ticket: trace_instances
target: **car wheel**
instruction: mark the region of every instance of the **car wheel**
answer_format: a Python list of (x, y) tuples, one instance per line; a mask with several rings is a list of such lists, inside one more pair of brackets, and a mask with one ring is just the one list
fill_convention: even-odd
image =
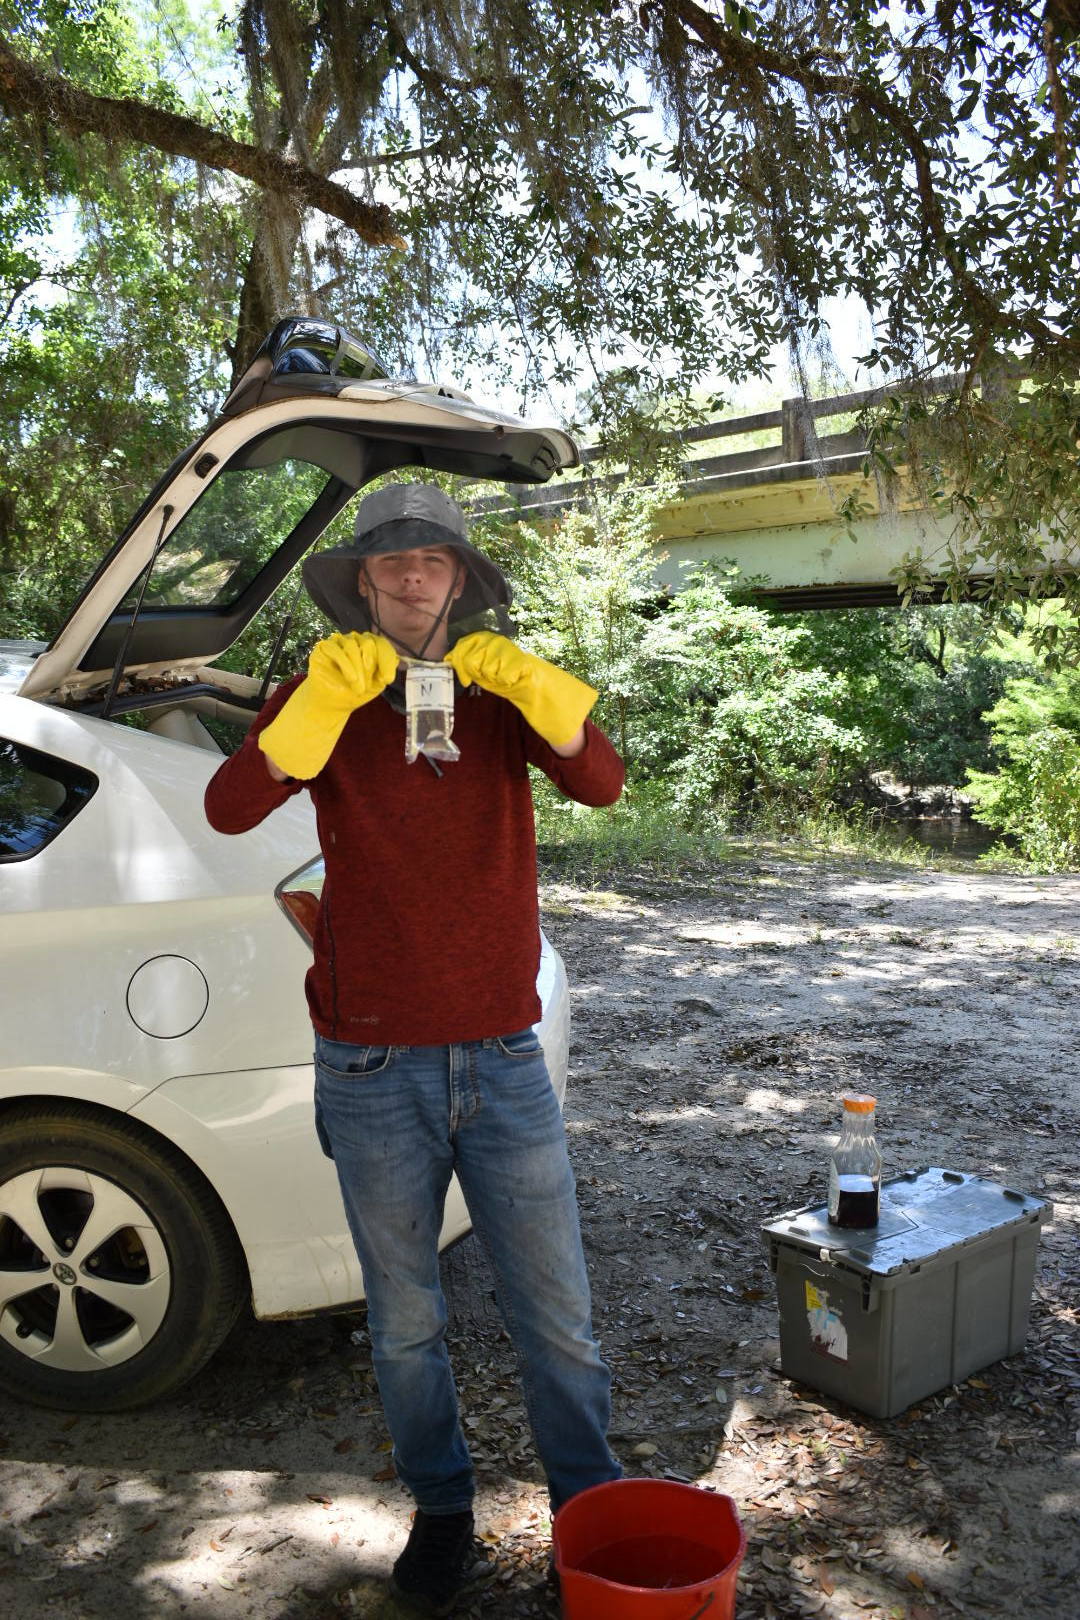
[(246, 1273), (235, 1235), (217, 1195), (182, 1156), (122, 1117), (108, 1118), (90, 1108), (76, 1104), (52, 1109), (22, 1107), (0, 1118), (0, 1388), (34, 1403), (68, 1410), (111, 1411), (137, 1406), (178, 1388), (210, 1358), (233, 1324), (246, 1296)]

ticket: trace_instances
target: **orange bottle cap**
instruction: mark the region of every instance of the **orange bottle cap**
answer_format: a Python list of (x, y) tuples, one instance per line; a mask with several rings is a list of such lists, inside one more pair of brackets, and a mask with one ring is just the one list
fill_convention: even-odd
[(870, 1113), (874, 1111), (876, 1104), (876, 1097), (864, 1094), (849, 1094), (843, 1094), (841, 1099), (844, 1109), (851, 1112), (860, 1113)]

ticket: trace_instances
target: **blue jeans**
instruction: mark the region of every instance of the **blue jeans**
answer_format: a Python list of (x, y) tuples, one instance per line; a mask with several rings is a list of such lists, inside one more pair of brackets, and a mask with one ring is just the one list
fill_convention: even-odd
[(620, 1468), (607, 1447), (611, 1379), (592, 1335), (590, 1298), (562, 1118), (538, 1039), (528, 1028), (505, 1038), (430, 1047), (363, 1047), (316, 1038), (316, 1123), (322, 1144), (336, 1164), (347, 1217), (364, 1274), (374, 1365), (398, 1474), (422, 1510), (434, 1515), (468, 1510), (475, 1482), (445, 1343), (447, 1310), (439, 1279), (437, 1244), (447, 1186), (456, 1170), (476, 1232), (491, 1261), (503, 1316), (518, 1354), (525, 1399), (537, 1451), (545, 1469), (553, 1508), (588, 1486), (619, 1477)]

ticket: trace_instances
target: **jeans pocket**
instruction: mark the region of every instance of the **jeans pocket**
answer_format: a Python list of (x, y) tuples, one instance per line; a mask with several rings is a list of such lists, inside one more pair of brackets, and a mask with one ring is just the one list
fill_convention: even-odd
[(314, 1099), (314, 1120), (316, 1136), (320, 1147), (325, 1157), (332, 1161), (334, 1157), (331, 1141), (325, 1125), (319, 1100), (317, 1087)]
[(496, 1039), (496, 1044), (504, 1056), (511, 1058), (531, 1058), (541, 1051), (541, 1044), (534, 1028), (530, 1027)]
[(393, 1058), (394, 1048), (390, 1046), (358, 1046), (347, 1043), (332, 1041), (320, 1036), (317, 1040), (315, 1055), (316, 1069), (331, 1078), (347, 1080), (368, 1077), (379, 1073), (388, 1068)]

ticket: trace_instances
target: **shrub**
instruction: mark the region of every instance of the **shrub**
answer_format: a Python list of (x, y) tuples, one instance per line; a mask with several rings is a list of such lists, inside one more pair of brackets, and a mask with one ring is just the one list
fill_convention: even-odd
[(627, 760), (629, 792), (674, 809), (684, 823), (701, 827), (706, 816), (719, 825), (745, 818), (763, 806), (786, 807), (795, 818), (803, 806), (823, 804), (859, 759), (864, 741), (858, 728), (838, 717), (847, 689), (844, 674), (798, 663), (808, 632), (797, 626), (777, 624), (766, 612), (733, 601), (728, 574), (716, 564), (699, 568), (678, 593), (668, 597), (654, 582), (653, 512), (667, 491), (657, 486), (594, 498), (588, 511), (570, 512), (542, 530), (523, 524), (487, 534), (485, 541), (515, 579), (523, 639), (531, 649), (571, 669), (601, 691), (595, 715)]
[(971, 773), (969, 789), (982, 822), (1013, 836), (1024, 857), (1044, 870), (1057, 871), (1080, 867), (1080, 737), (1060, 727), (1052, 726), (1013, 742), (1007, 764), (995, 775)]

